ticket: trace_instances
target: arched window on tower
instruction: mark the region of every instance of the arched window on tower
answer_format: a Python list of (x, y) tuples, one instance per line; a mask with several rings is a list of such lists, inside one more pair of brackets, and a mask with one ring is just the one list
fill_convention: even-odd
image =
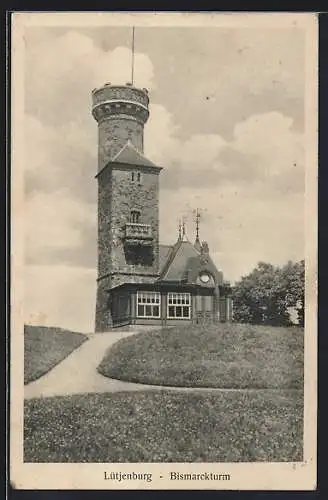
[(141, 218), (141, 214), (140, 211), (136, 210), (132, 210), (130, 214), (130, 222), (133, 223), (140, 223)]

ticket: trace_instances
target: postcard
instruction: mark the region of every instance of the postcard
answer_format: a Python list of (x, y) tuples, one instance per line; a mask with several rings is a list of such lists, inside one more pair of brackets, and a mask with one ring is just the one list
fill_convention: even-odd
[(14, 489), (163, 490), (312, 490), (316, 488), (317, 408), (317, 146), (318, 30), (317, 15), (308, 13), (14, 12), (11, 19), (11, 284), (10, 476)]

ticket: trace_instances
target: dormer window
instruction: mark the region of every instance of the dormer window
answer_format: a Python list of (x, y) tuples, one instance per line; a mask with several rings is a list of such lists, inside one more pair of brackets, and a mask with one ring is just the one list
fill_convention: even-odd
[(130, 222), (133, 223), (140, 223), (141, 218), (141, 214), (140, 211), (136, 210), (132, 210), (130, 214)]

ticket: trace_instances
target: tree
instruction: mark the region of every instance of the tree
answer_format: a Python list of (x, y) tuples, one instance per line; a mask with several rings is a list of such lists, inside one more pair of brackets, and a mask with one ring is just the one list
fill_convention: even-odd
[(305, 288), (305, 264), (304, 259), (300, 261), (295, 263), (289, 261), (281, 270), (282, 280), (284, 288), (286, 291), (286, 297), (287, 307), (295, 309), (296, 311), (299, 325), (304, 326), (304, 312), (305, 298), (304, 294)]
[(304, 321), (304, 260), (299, 263), (295, 263), (289, 262), (281, 268), (272, 265), (261, 261), (254, 270), (248, 275), (242, 278), (233, 288), (234, 311), (234, 317), (236, 321), (257, 324), (263, 323), (273, 325), (287, 325), (291, 324), (289, 310), (292, 306), (297, 309), (299, 321), (302, 325)]

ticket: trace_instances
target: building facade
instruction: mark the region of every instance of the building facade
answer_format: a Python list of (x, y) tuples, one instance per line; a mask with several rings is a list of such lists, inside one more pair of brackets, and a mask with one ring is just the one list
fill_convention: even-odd
[(210, 256), (207, 243), (201, 243), (197, 235), (194, 245), (188, 240), (183, 228), (173, 245), (162, 245), (159, 241), (159, 181), (162, 167), (155, 164), (144, 156), (143, 148), (144, 126), (149, 116), (149, 99), (147, 90), (137, 88), (131, 85), (119, 86), (105, 85), (92, 91), (92, 114), (98, 124), (98, 172), (96, 177), (98, 182), (98, 267), (96, 313), (96, 331), (105, 331), (115, 327), (133, 324), (142, 324), (167, 326), (175, 324), (226, 321), (231, 320), (232, 308), (229, 283), (224, 282), (222, 272), (218, 271)]

